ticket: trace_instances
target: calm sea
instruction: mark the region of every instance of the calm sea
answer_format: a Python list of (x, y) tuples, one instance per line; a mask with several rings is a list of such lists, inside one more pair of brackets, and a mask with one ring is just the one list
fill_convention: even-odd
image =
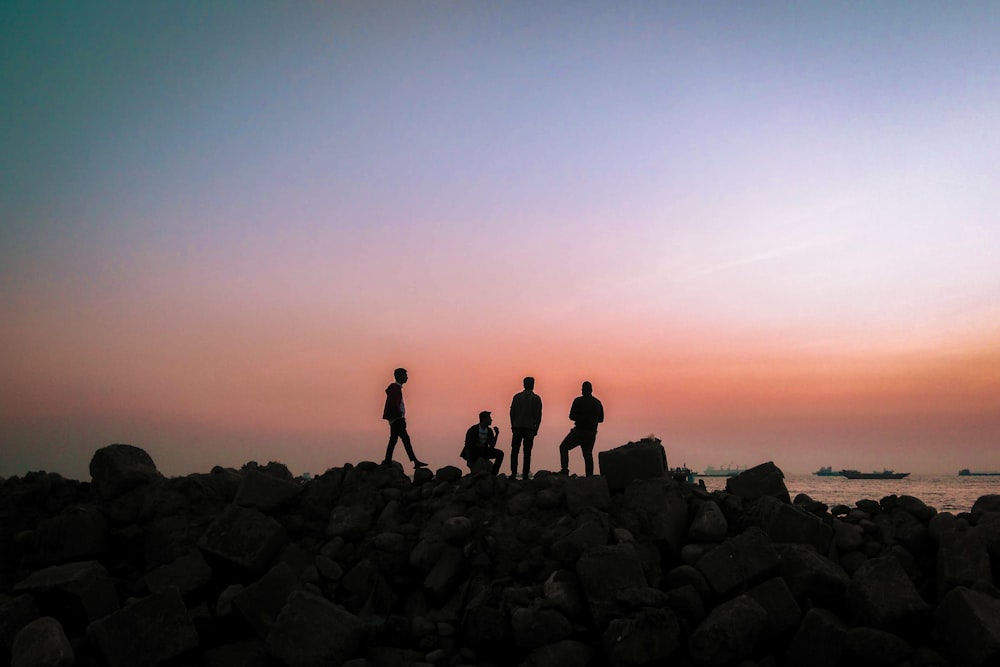
[[(828, 505), (841, 504), (853, 507), (858, 500), (866, 499), (879, 500), (888, 495), (911, 495), (940, 511), (955, 513), (970, 511), (976, 500), (983, 495), (1000, 494), (1000, 477), (976, 476), (961, 477), (954, 474), (913, 474), (901, 480), (851, 480), (841, 477), (825, 477), (808, 474), (785, 474), (785, 484), (792, 499), (800, 492)], [(699, 478), (705, 480), (706, 488), (710, 490), (725, 489), (726, 478)]]

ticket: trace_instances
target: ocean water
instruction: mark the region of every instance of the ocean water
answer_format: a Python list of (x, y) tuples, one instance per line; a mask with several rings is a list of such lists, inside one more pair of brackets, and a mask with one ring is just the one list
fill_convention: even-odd
[[(1000, 494), (1000, 477), (978, 476), (961, 477), (956, 474), (914, 474), (899, 480), (852, 480), (842, 477), (826, 477), (809, 474), (785, 474), (785, 484), (792, 499), (801, 492), (828, 505), (843, 504), (853, 508), (858, 500), (869, 499), (878, 501), (889, 495), (911, 495), (942, 512), (968, 512), (979, 497), (994, 494)], [(699, 477), (695, 480), (703, 479), (708, 490), (725, 490), (726, 478)]]

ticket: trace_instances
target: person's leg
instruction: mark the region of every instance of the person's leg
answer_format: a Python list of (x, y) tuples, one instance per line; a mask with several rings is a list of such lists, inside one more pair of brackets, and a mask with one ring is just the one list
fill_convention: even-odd
[(596, 439), (596, 433), (592, 436), (587, 436), (581, 444), (581, 448), (583, 455), (585, 467), (585, 472), (586, 476), (593, 476), (594, 472), (593, 451)]
[(569, 457), (567, 453), (578, 445), (576, 430), (575, 428), (570, 430), (570, 431), (559, 446), (561, 468), (560, 473), (568, 473), (569, 469), (568, 462)]
[[(531, 451), (532, 451), (534, 435), (532, 431), (529, 431), (524, 437), (523, 448), (524, 446), (523, 469), (523, 478), (528, 480), (531, 467)], [(513, 467), (516, 469), (516, 462)]]
[(415, 467), (423, 467), (427, 465), (419, 460), (416, 456), (413, 450), (410, 437), (406, 429), (405, 419), (401, 419), (396, 422), (401, 424), (399, 431), (399, 437), (403, 444), (406, 454)]
[(497, 449), (492, 449), (490, 456), (494, 461), (492, 473), (495, 476), (499, 474), (504, 458), (504, 451)]
[(517, 473), (518, 459), (522, 443), (525, 437), (523, 431), (519, 428), (512, 428), (511, 453), (511, 476), (516, 478)]
[(401, 420), (390, 422), (390, 435), (384, 460), (385, 464), (391, 462), (393, 458), (394, 449), (399, 438), (399, 430), (397, 426)]

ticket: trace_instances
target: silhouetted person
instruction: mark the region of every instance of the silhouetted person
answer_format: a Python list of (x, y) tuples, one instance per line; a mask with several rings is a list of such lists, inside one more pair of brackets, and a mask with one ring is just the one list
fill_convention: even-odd
[(593, 451), (596, 439), (598, 425), (604, 421), (604, 412), (602, 403), (592, 395), (592, 385), (588, 380), (582, 383), (582, 395), (576, 398), (572, 404), (568, 418), (576, 423), (559, 447), (560, 453), (561, 468), (560, 473), (568, 474), (569, 470), (568, 461), (569, 451), (579, 446), (582, 450), (585, 466), (585, 474), (589, 476), (593, 475)]
[(382, 419), (388, 420), (390, 429), (390, 435), (383, 464), (392, 463), (394, 450), (397, 440), (402, 440), (408, 458), (413, 463), (415, 468), (425, 467), (427, 464), (417, 459), (413, 451), (410, 438), (406, 430), (405, 409), (402, 392), (402, 385), (409, 379), (405, 368), (396, 368), (394, 372), (395, 382), (386, 387), (386, 400)]
[(491, 427), (492, 421), (491, 412), (482, 410), (479, 415), (479, 423), (471, 426), (466, 433), (464, 446), (461, 455), (467, 462), (471, 470), (475, 461), (482, 458), (493, 460), (492, 475), (498, 475), (504, 458), (504, 453), (496, 448), (499, 427)]
[(517, 478), (517, 473), (519, 453), (523, 444), (524, 451), (523, 466), (523, 479), (528, 479), (530, 473), (531, 455), (534, 438), (537, 434), (542, 418), (542, 402), (540, 397), (534, 393), (534, 377), (524, 377), (523, 382), (524, 390), (514, 395), (510, 408), (510, 415), (512, 436), (511, 447), (511, 470), (512, 478)]

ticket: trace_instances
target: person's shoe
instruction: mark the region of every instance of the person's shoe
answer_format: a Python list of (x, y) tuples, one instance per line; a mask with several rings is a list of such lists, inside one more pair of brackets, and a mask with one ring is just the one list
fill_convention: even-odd
[(567, 476), (570, 474), (569, 473), (568, 469), (561, 469), (558, 474)]
[(413, 460), (414, 468), (423, 468), (428, 466), (428, 464), (419, 460), (420, 459), (415, 459)]

